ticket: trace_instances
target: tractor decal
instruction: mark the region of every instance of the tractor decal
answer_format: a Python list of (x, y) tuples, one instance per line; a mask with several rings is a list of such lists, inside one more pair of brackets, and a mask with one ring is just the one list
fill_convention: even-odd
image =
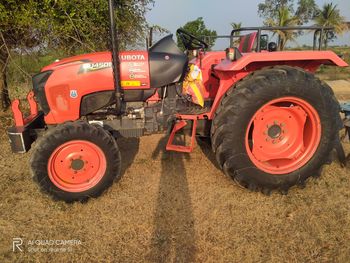
[(127, 61), (131, 61), (129, 60), (133, 61), (146, 60), (145, 56), (142, 54), (138, 54), (140, 55), (121, 55), (119, 56), (120, 60), (125, 61), (123, 60)]
[(70, 97), (73, 98), (77, 98), (78, 97), (78, 93), (77, 90), (70, 90)]
[(78, 74), (85, 73), (93, 71), (95, 71), (110, 68), (112, 67), (112, 62), (100, 62), (96, 63), (88, 63), (82, 64), (82, 65), (79, 70)]

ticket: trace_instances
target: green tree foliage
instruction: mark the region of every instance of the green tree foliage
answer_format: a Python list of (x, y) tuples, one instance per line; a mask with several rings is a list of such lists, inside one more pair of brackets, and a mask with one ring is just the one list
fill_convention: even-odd
[[(240, 29), (242, 28), (242, 22), (238, 22), (238, 23), (233, 22), (230, 24), (233, 30)], [(240, 41), (239, 37), (235, 38), (234, 39), (234, 45), (238, 45)], [(236, 31), (234, 35), (236, 36), (239, 36), (240, 34), (239, 30), (237, 33)]]
[[(0, 74), (0, 82), (1, 104), (0, 110), (8, 107), (8, 99), (6, 87), (6, 70), (9, 60), (11, 54), (19, 51), (33, 51), (53, 49), (64, 49), (67, 54), (73, 54), (77, 52), (82, 52), (100, 50), (106, 49), (109, 45), (108, 0), (23, 0), (19, 1), (15, 0), (2, 0), (0, 3)], [(117, 15), (117, 21), (120, 44), (121, 47), (129, 46), (135, 44), (144, 39), (146, 32), (147, 25), (145, 19), (145, 14), (149, 5), (154, 0), (144, 0), (140, 1), (136, 0), (114, 0), (118, 4)]]
[(266, 19), (271, 18), (276, 18), (278, 15), (278, 10), (282, 8), (288, 8), (288, 10), (293, 11), (293, 0), (265, 0), (264, 2), (259, 4), (258, 7), (258, 14), (262, 17)]
[[(269, 26), (284, 27), (290, 27), (298, 25), (299, 21), (298, 17), (292, 15), (287, 7), (281, 7), (278, 11), (277, 19), (275, 19), (271, 18), (266, 20)], [(278, 36), (278, 49), (282, 51), (285, 47), (285, 46), (288, 41), (294, 41), (297, 36), (297, 32), (290, 31), (276, 30), (275, 32)]]
[[(279, 26), (288, 27), (300, 25), (306, 23), (317, 15), (317, 6), (314, 0), (299, 0), (295, 6), (295, 1), (291, 0), (265, 0), (264, 3), (258, 4), (258, 13), (261, 17), (265, 19), (264, 24), (268, 26)], [(298, 33), (291, 31), (283, 31), (279, 30), (274, 33), (278, 34), (278, 45), (280, 50), (283, 50), (288, 41), (294, 40), (298, 34)]]
[(238, 22), (238, 23), (233, 22), (229, 25), (231, 25), (232, 29), (238, 29), (242, 28), (242, 22)]
[[(45, 34), (49, 36), (47, 40), (50, 45), (62, 44), (66, 47), (72, 48), (72, 46), (81, 45), (86, 48), (95, 49), (106, 49), (108, 44), (108, 34), (109, 30), (108, 13), (108, 0), (75, 0), (71, 1), (65, 0), (45, 0), (39, 2), (37, 10), (44, 13), (43, 17), (40, 21), (42, 22), (41, 29), (46, 30)], [(133, 0), (120, 0), (116, 1), (117, 7), (117, 16), (118, 32), (120, 36), (120, 44), (122, 47), (128, 45), (133, 44), (140, 40), (140, 36), (144, 37), (147, 24), (146, 24), (144, 15), (147, 10), (147, 5), (153, 0), (145, 0), (141, 1)]]
[(318, 7), (315, 2), (314, 0), (299, 0), (297, 5), (297, 9), (295, 13), (295, 16), (299, 18), (299, 24), (303, 24), (307, 23), (316, 16), (318, 15)]
[[(211, 30), (207, 28), (202, 17), (200, 17), (195, 20), (187, 22), (181, 29), (182, 29), (197, 37), (202, 38), (200, 37), (206, 36), (205, 40), (208, 45), (210, 50), (214, 45), (216, 41), (217, 32), (215, 30)], [(177, 42), (179, 47), (184, 51), (184, 47), (178, 35), (177, 37)]]
[(0, 101), (0, 110), (4, 110), (9, 106), (10, 102), (8, 94), (7, 86), (6, 71), (10, 61), (10, 51), (16, 48), (20, 49), (25, 47), (29, 48), (37, 45), (40, 35), (31, 25), (35, 23), (35, 16), (31, 14), (35, 6), (34, 2), (29, 1), (23, 1), (19, 2), (14, 0), (0, 1)]
[(345, 17), (341, 16), (340, 11), (337, 7), (337, 5), (333, 5), (333, 3), (325, 3), (322, 8), (314, 19), (317, 25), (324, 27), (334, 27), (334, 31), (331, 31), (324, 35), (323, 39), (322, 40), (326, 48), (327, 46), (329, 41), (331, 41), (335, 39), (336, 38), (336, 34), (340, 34), (345, 33), (343, 32), (349, 29), (349, 28), (345, 19)]

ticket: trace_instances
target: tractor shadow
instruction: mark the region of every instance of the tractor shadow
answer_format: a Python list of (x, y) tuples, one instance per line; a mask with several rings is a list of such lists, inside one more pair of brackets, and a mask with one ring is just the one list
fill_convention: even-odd
[(212, 149), (210, 137), (196, 137), (197, 144), (201, 150), (202, 152), (206, 157), (218, 170), (222, 170), (219, 166), (214, 153)]
[(135, 157), (137, 154), (139, 150), (140, 139), (138, 138), (118, 138), (117, 143), (122, 156), (121, 169), (121, 177), (125, 174), (126, 170), (133, 164)]
[[(191, 199), (189, 191), (185, 166), (185, 161), (190, 159), (189, 154), (165, 151), (165, 149), (168, 138), (165, 136), (160, 140), (158, 145), (152, 154), (152, 159), (161, 159), (161, 174), (156, 207), (154, 217), (154, 230), (152, 236), (152, 244), (151, 251), (148, 258), (153, 262), (191, 262), (195, 261), (196, 247), (194, 220), (192, 209)], [(182, 143), (177, 137), (176, 143)]]

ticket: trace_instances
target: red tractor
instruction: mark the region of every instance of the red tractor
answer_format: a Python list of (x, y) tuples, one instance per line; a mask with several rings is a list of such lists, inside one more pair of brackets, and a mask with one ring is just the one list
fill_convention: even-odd
[[(32, 114), (25, 118), (19, 108), (19, 101), (15, 100), (12, 105), (16, 126), (9, 128), (8, 132), (13, 152), (23, 153), (29, 150), (33, 142), (37, 139), (30, 162), (34, 178), (43, 190), (56, 198), (70, 202), (98, 196), (120, 176), (122, 158), (117, 145), (118, 137), (136, 137), (169, 131), (168, 151), (191, 152), (197, 135), (211, 138), (212, 148), (223, 171), (241, 185), (251, 190), (267, 194), (274, 190), (286, 193), (291, 186), (304, 184), (308, 177), (317, 176), (325, 163), (329, 162), (332, 149), (340, 147), (339, 131), (343, 126), (339, 113), (340, 107), (331, 88), (314, 76), (315, 71), (322, 65), (349, 66), (332, 51), (320, 51), (322, 34), (329, 29), (313, 27), (285, 28), (246, 28), (239, 30), (253, 32), (246, 35), (240, 35), (239, 47), (232, 46), (236, 31), (231, 32), (231, 46), (224, 51), (207, 51), (208, 45), (202, 40), (182, 30), (176, 31), (187, 51), (195, 51), (196, 56), (190, 62), (187, 54), (180, 50), (170, 35), (157, 42), (146, 51), (131, 51), (119, 52), (113, 14), (113, 1), (109, 0), (111, 31), (112, 52), (101, 52), (77, 56), (61, 60), (43, 68), (40, 73), (33, 77), (33, 90), (28, 96)], [(262, 32), (276, 30), (314, 30), (314, 51), (276, 51), (276, 44), (272, 42), (264, 46), (267, 37)], [(189, 66), (195, 66), (200, 70), (203, 102), (201, 106), (191, 102), (191, 96), (183, 93), (183, 84), (189, 73)], [(189, 145), (178, 145), (174, 143), (175, 134), (185, 128), (190, 129), (192, 137)], [(39, 112), (36, 102), (41, 106)]]

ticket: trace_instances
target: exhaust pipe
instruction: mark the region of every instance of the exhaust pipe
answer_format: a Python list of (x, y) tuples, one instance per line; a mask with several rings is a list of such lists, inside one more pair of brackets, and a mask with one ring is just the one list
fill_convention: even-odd
[(119, 50), (119, 45), (117, 31), (115, 21), (115, 17), (114, 13), (115, 11), (114, 0), (108, 0), (109, 4), (108, 8), (109, 8), (110, 30), (111, 51), (112, 55), (112, 64), (114, 83), (116, 102), (116, 107), (117, 115), (120, 115), (122, 110), (122, 94), (120, 82), (120, 71)]

